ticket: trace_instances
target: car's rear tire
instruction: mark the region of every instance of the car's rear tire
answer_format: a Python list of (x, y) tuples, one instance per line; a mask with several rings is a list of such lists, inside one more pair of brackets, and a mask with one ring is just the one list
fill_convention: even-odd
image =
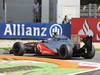
[(13, 46), (12, 51), (13, 49), (13, 54), (16, 56), (23, 56), (24, 54), (25, 48), (24, 44), (20, 42), (16, 42)]
[(92, 50), (87, 50), (90, 48), (85, 48), (87, 52), (85, 53), (84, 53), (83, 57), (86, 59), (92, 59), (95, 55), (95, 49), (93, 45), (92, 46)]
[(66, 44), (62, 45), (61, 45), (60, 49), (58, 51), (59, 54), (62, 59), (68, 59), (72, 57), (73, 52), (72, 48), (68, 45), (64, 45)]

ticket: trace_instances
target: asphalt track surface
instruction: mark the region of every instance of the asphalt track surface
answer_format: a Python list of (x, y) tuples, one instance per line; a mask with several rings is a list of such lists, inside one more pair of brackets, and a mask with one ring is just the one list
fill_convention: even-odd
[[(100, 51), (96, 52), (95, 57), (93, 59), (84, 59), (84, 58), (78, 58), (78, 57), (76, 58), (73, 57), (72, 59), (68, 59), (68, 60), (80, 60), (80, 61), (96, 62), (96, 63), (100, 63)], [(10, 54), (8, 54), (8, 51), (6, 50), (6, 53), (5, 50), (0, 50), (0, 55), (10, 55)], [(57, 56), (54, 57), (54, 56), (37, 56), (41, 58), (41, 57), (44, 57), (44, 58), (54, 58), (54, 59), (59, 59), (59, 57)], [(95, 72), (93, 75), (100, 75), (100, 71)], [(33, 54), (25, 54), (25, 56), (28, 56), (31, 57), (34, 56)], [(35, 56), (36, 57), (36, 56)]]

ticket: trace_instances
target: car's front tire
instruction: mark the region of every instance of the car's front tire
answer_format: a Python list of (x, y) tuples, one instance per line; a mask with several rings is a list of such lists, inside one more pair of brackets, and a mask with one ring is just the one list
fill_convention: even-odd
[(73, 52), (72, 48), (68, 45), (62, 44), (64, 45), (61, 45), (60, 49), (58, 51), (59, 54), (62, 59), (68, 59), (72, 57)]
[(24, 44), (20, 42), (16, 42), (13, 46), (12, 51), (13, 49), (13, 54), (16, 56), (23, 56), (24, 54), (25, 48)]

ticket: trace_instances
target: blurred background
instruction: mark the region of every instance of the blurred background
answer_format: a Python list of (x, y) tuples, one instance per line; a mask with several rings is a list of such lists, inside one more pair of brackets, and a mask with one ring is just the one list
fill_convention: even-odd
[(62, 23), (62, 21), (65, 15), (68, 15), (68, 19), (69, 17), (70, 19), (76, 17), (76, 18), (85, 17), (92, 17), (99, 18), (100, 16), (100, 0), (0, 0), (0, 22), (25, 22), (42, 23)]

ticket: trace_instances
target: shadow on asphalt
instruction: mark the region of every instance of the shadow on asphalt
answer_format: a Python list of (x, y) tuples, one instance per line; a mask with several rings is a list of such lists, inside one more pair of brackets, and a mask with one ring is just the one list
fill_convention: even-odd
[[(47, 58), (55, 59), (68, 60), (84, 60), (84, 58), (80, 57), (73, 57), (69, 59), (64, 59), (62, 58), (58, 55), (55, 56), (51, 55), (44, 55), (40, 56), (34, 55), (30, 57), (34, 57)], [(25, 56), (27, 56), (26, 54)]]
[[(38, 56), (34, 54), (24, 54), (24, 56), (33, 57), (48, 58), (55, 59), (68, 60), (87, 60), (89, 59), (85, 59), (81, 57), (73, 57), (69, 59), (63, 59), (58, 55), (44, 55)], [(1, 51), (0, 54), (3, 55), (12, 55), (14, 54), (9, 54), (9, 50), (0, 50)]]

